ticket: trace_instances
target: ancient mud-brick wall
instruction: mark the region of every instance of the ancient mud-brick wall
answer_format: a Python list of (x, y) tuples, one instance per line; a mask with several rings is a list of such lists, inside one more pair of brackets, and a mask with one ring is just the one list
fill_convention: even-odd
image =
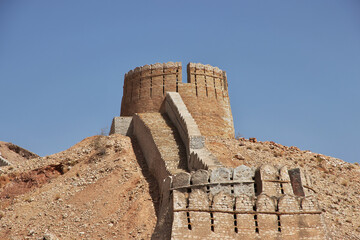
[(190, 63), (187, 68), (188, 82), (183, 84), (182, 79), (182, 68), (181, 63), (173, 63), (172, 62), (162, 64), (158, 63), (135, 68), (125, 75), (123, 95), (121, 110), (121, 116), (131, 116), (135, 113), (156, 112), (165, 112), (164, 105), (164, 99), (167, 92), (178, 92), (182, 98), (190, 112), (199, 126), (202, 135), (207, 136), (220, 136), (228, 138), (234, 137), (233, 121), (230, 106), (226, 73), (218, 68), (207, 65)]
[[(208, 136), (225, 136), (234, 137), (233, 119), (230, 107), (230, 102), (228, 92), (228, 85), (226, 72), (219, 69), (219, 68), (201, 64), (189, 63), (187, 67), (188, 82), (191, 87), (185, 86), (179, 89), (179, 92), (193, 117), (198, 124), (203, 135)], [(192, 104), (195, 102), (199, 104)]]
[(269, 165), (265, 165), (256, 170), (243, 165), (234, 169), (220, 168), (210, 171), (200, 170), (190, 173), (181, 173), (173, 177), (170, 184), (173, 200), (173, 218), (171, 239), (326, 239), (325, 229), (321, 213), (317, 201), (309, 184), (308, 179), (301, 174), (299, 168), (288, 171), (286, 167), (279, 169)]

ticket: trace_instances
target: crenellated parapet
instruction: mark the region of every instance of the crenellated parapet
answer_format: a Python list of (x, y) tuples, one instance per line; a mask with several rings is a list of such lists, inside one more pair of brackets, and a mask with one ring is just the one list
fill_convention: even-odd
[(138, 67), (125, 74), (122, 103), (121, 108), (121, 116), (131, 116), (136, 113), (157, 112), (164, 113), (164, 100), (167, 92), (177, 92), (180, 94), (193, 117), (198, 124), (203, 135), (208, 136), (220, 136), (230, 138), (234, 138), (234, 130), (229, 98), (228, 93), (228, 86), (226, 72), (214, 67), (197, 63), (189, 63), (187, 69), (188, 78), (187, 83), (182, 83), (182, 67), (181, 63), (168, 62), (163, 64), (159, 63)]
[(182, 80), (182, 68), (181, 63), (176, 63), (171, 62), (162, 64), (158, 63), (135, 68), (134, 70), (130, 70), (125, 76), (121, 112), (121, 116), (130, 116), (135, 113), (156, 112), (161, 112), (162, 102), (165, 96), (166, 92), (170, 91), (172, 92), (176, 92)]
[[(243, 165), (233, 169), (225, 168), (218, 168), (211, 171), (201, 170), (189, 173), (183, 172), (169, 178), (163, 183), (168, 185), (163, 189), (169, 189), (170, 194), (162, 195), (162, 203), (171, 203), (173, 218), (171, 239), (194, 239), (198, 238), (207, 239), (256, 239), (261, 238), (292, 239), (326, 239), (323, 221), (318, 203), (314, 195), (295, 195), (293, 189), (300, 187), (305, 188), (300, 179), (295, 179), (290, 177), (294, 169), (288, 171), (285, 167), (279, 168), (269, 165), (264, 165), (257, 169), (250, 168)], [(279, 183), (284, 184), (283, 188), (279, 187)], [(172, 196), (172, 200), (164, 199)]]

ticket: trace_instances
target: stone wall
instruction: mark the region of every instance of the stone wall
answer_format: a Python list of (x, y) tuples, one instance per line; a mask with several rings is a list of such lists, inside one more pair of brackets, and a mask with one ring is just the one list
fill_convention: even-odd
[(194, 170), (203, 169), (213, 169), (223, 166), (212, 153), (206, 148), (205, 143), (205, 137), (201, 135), (197, 124), (188, 110), (181, 97), (179, 93), (173, 92), (168, 92), (166, 96), (165, 103), (165, 109), (167, 114), (171, 120), (174, 124), (178, 131), (186, 148), (188, 156), (188, 161), (187, 166), (190, 171)]
[(125, 136), (131, 136), (131, 135), (133, 131), (133, 126), (132, 117), (114, 117), (112, 122), (110, 130), (109, 135), (117, 133), (117, 134), (121, 134)]
[[(181, 83), (182, 69), (181, 63), (160, 63), (136, 68), (125, 75), (124, 90), (120, 118), (114, 118), (111, 132), (121, 131), (127, 135), (133, 131), (133, 135), (137, 138), (150, 170), (157, 180), (160, 188), (160, 210), (156, 227), (152, 239), (159, 239), (310, 239), (327, 239), (323, 218), (309, 176), (298, 168), (289, 170), (285, 167), (278, 168), (271, 165), (264, 165), (256, 169), (242, 165), (233, 169), (225, 168), (206, 147), (204, 140), (206, 136), (235, 137), (228, 93), (227, 77), (225, 71), (206, 65), (190, 63), (187, 68), (188, 83)], [(182, 156), (181, 152), (186, 152), (186, 157)], [(127, 116), (133, 116), (132, 122)], [(166, 138), (173, 135), (174, 139)]]
[(138, 67), (125, 74), (122, 104), (121, 107), (121, 116), (131, 116), (135, 113), (154, 112), (165, 112), (163, 101), (167, 92), (179, 92), (190, 112), (199, 126), (201, 133), (206, 136), (220, 136), (230, 138), (234, 138), (234, 130), (229, 98), (228, 93), (228, 86), (226, 73), (218, 68), (208, 65), (189, 63), (187, 69), (188, 83), (182, 83), (182, 68), (181, 63), (176, 63), (171, 62), (162, 64), (159, 63)]
[(158, 147), (155, 142), (152, 136), (151, 131), (144, 123), (138, 115), (134, 115), (133, 120), (133, 133), (137, 140), (141, 148), (145, 158), (150, 171), (154, 176), (157, 180), (160, 188), (161, 188), (163, 180), (167, 177), (171, 175), (165, 164)]
[[(291, 181), (289, 176), (290, 172), (285, 168), (278, 169), (269, 165), (265, 165), (256, 170), (243, 165), (233, 169), (221, 168), (211, 171), (200, 170), (192, 173), (181, 173), (172, 177), (172, 181), (168, 183), (172, 192), (172, 203), (173, 219), (171, 239), (326, 239), (324, 223), (316, 198), (312, 195), (299, 196), (295, 195), (293, 189), (301, 186), (301, 180)], [(287, 179), (273, 181), (273, 180), (266, 178), (269, 169), (277, 171), (277, 176), (285, 176), (287, 171)], [(284, 184), (283, 191), (277, 192), (279, 182)], [(256, 182), (262, 182), (264, 187), (268, 183), (267, 187), (259, 188)]]

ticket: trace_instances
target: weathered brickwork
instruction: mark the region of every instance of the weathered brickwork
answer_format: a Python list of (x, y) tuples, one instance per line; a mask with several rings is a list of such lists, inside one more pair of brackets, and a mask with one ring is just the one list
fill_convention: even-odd
[(133, 130), (132, 125), (132, 116), (130, 117), (114, 117), (112, 123), (110, 130), (109, 135), (116, 133), (123, 134), (121, 135), (129, 136), (131, 135)]
[(150, 170), (157, 180), (161, 188), (164, 179), (169, 176), (174, 175), (180, 172), (186, 171), (186, 152), (184, 146), (182, 145), (180, 137), (171, 123), (167, 116), (159, 113), (144, 113), (140, 114), (135, 114), (133, 118), (134, 134), (142, 150), (148, 166)]
[(242, 165), (233, 169), (225, 167), (205, 145), (205, 138), (209, 136), (234, 137), (234, 129), (228, 93), (227, 77), (225, 71), (206, 65), (189, 63), (187, 67), (188, 83), (181, 83), (182, 69), (181, 63), (160, 63), (136, 68), (125, 75), (124, 92), (121, 109), (121, 117), (114, 117), (110, 133), (119, 133), (136, 138), (143, 153), (150, 171), (157, 179), (160, 189), (160, 208), (157, 224), (152, 239), (292, 239), (328, 239), (321, 212), (312, 187), (310, 176), (298, 168), (289, 169), (285, 166), (279, 168), (271, 165), (263, 165), (255, 169)]
[(188, 82), (183, 84), (182, 79), (182, 67), (181, 63), (173, 63), (171, 62), (162, 64), (158, 63), (135, 68), (125, 75), (122, 104), (121, 109), (121, 116), (131, 116), (135, 113), (156, 112), (165, 112), (164, 105), (164, 100), (167, 92), (178, 92), (182, 98), (198, 125), (202, 134), (206, 136), (220, 136), (233, 139), (234, 135), (233, 121), (230, 106), (226, 73), (218, 68), (208, 65), (189, 63), (187, 68)]
[(180, 134), (184, 144), (187, 151), (188, 157), (187, 166), (190, 171), (194, 170), (203, 169), (212, 169), (217, 168), (222, 166), (222, 165), (213, 154), (209, 151), (205, 145), (205, 138), (200, 132), (197, 124), (188, 110), (181, 97), (179, 93), (173, 92), (167, 92), (165, 100), (165, 109), (166, 113), (172, 121)]
[[(320, 209), (314, 195), (296, 196), (291, 187), (301, 183), (301, 179), (298, 183), (290, 181), (289, 174), (292, 174), (285, 167), (278, 169), (269, 165), (265, 165), (256, 170), (243, 165), (234, 169), (220, 168), (210, 171), (201, 170), (189, 173), (181, 173), (173, 177), (171, 187), (173, 199), (173, 221), (171, 239), (304, 239), (326, 239), (324, 226)], [(280, 183), (289, 187), (278, 187)], [(258, 186), (257, 182), (262, 182), (261, 188)], [(269, 177), (269, 173), (277, 179)], [(311, 191), (311, 187), (306, 187)], [(287, 180), (284, 179), (287, 174)]]

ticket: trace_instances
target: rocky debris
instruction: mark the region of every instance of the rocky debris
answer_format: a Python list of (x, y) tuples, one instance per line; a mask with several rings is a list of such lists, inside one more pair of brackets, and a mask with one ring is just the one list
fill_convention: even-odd
[(0, 157), (4, 159), (12, 165), (19, 163), (22, 163), (31, 159), (35, 158), (39, 158), (39, 156), (31, 152), (12, 143), (9, 143), (0, 141)]
[(46, 232), (43, 237), (43, 240), (59, 240), (55, 235), (49, 232)]
[(249, 141), (255, 143), (257, 142), (257, 139), (255, 138), (249, 138)]
[(16, 145), (12, 143), (8, 143), (6, 144), (8, 148), (8, 149), (27, 159), (38, 157), (39, 157), (38, 155), (27, 150)]
[(245, 157), (239, 153), (238, 153), (234, 155), (234, 158), (240, 160), (245, 160)]
[(103, 136), (96, 136), (85, 139), (66, 151), (42, 158), (34, 159), (14, 165), (13, 168), (4, 167), (0, 180), (0, 209), (1, 213), (0, 239), (108, 239), (112, 238), (121, 239), (150, 239), (156, 223), (156, 216), (158, 209), (158, 191), (155, 179), (149, 173), (141, 152), (132, 149), (136, 142), (131, 142), (130, 138), (115, 134), (109, 137)]

